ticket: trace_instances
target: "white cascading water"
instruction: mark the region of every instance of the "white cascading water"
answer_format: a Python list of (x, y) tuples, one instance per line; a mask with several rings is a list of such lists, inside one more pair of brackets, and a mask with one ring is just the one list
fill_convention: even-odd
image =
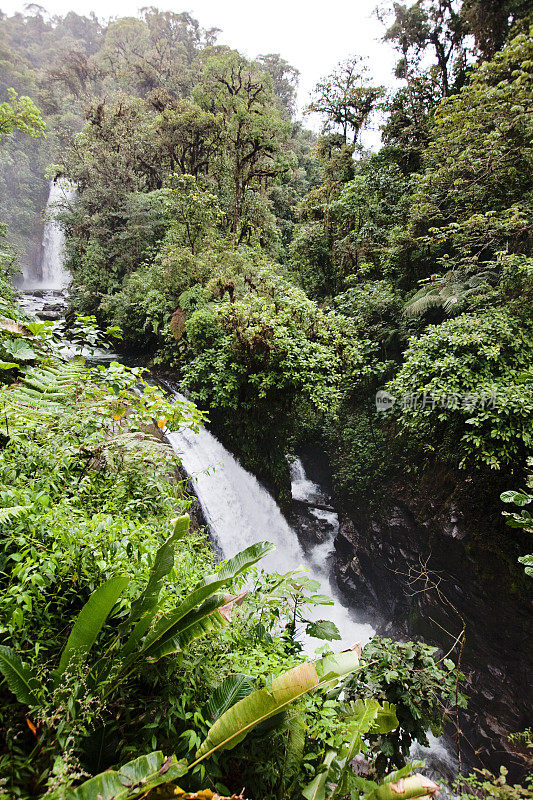
[(46, 220), (43, 235), (41, 266), (41, 274), (40, 279), (25, 275), (23, 289), (44, 289), (52, 291), (59, 291), (66, 288), (70, 280), (70, 276), (64, 265), (64, 253), (65, 239), (63, 231), (55, 219), (58, 203), (73, 200), (75, 193), (75, 188), (67, 180), (59, 181), (50, 183), (50, 191), (46, 209)]
[[(309, 576), (320, 582), (323, 593), (336, 599), (335, 605), (313, 608), (307, 616), (313, 619), (326, 618), (332, 620), (338, 627), (342, 640), (334, 642), (335, 649), (342, 650), (358, 642), (364, 645), (375, 633), (369, 624), (357, 621), (357, 615), (341, 602), (329, 579), (329, 557), (334, 547), (334, 540), (338, 527), (337, 515), (333, 512), (316, 509), (310, 509), (316, 517), (329, 523), (331, 534), (326, 541), (317, 545), (306, 555), (300, 546), (296, 532), (292, 529), (272, 497), (253, 475), (247, 472), (211, 433), (202, 427), (197, 434), (187, 428), (167, 434), (170, 444), (179, 457), (186, 472), (190, 477), (215, 542), (224, 558), (231, 557), (254, 542), (267, 540), (275, 544), (276, 549), (259, 564), (262, 569), (282, 573), (300, 567), (308, 570)], [(324, 502), (318, 486), (307, 479), (300, 461), (296, 461), (291, 469), (294, 499)], [(311, 651), (325, 642), (310, 638), (305, 644), (306, 650)]]

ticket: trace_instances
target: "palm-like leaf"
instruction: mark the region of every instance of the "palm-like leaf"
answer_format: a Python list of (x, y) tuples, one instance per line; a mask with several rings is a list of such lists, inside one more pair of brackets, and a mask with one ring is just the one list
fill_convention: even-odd
[(468, 297), (481, 294), (489, 290), (491, 285), (498, 277), (494, 271), (484, 270), (472, 275), (466, 275), (464, 271), (451, 271), (440, 277), (434, 278), (428, 283), (421, 287), (411, 299), (404, 305), (404, 315), (412, 317), (420, 317), (431, 308), (441, 307), (447, 315), (452, 314), (463, 302)]
[(0, 672), (3, 674), (9, 688), (15, 695), (18, 701), (23, 704), (32, 706), (39, 705), (38, 692), (40, 688), (40, 684), (36, 676), (29, 666), (23, 662), (19, 655), (10, 648), (6, 646), (0, 645)]
[[(195, 609), (236, 577), (251, 567), (272, 550), (273, 546), (270, 542), (260, 542), (247, 548), (225, 563), (218, 572), (205, 577), (189, 594), (177, 609), (161, 618), (147, 635), (141, 651), (143, 655), (153, 657), (165, 643), (177, 636), (188, 627), (187, 616)], [(203, 610), (212, 613), (214, 609), (208, 606)], [(205, 617), (208, 613), (203, 613), (200, 617)]]
[(125, 628), (135, 622), (144, 614), (152, 609), (157, 602), (162, 585), (163, 578), (169, 574), (174, 565), (175, 543), (186, 536), (190, 525), (190, 518), (187, 513), (174, 520), (173, 533), (157, 551), (146, 587), (137, 600), (132, 603), (130, 614), (124, 625)]
[(83, 659), (90, 651), (103, 625), (119, 597), (129, 585), (129, 578), (125, 576), (117, 576), (110, 579), (96, 590), (91, 596), (80, 612), (62, 653), (57, 673), (57, 682), (75, 659)]
[(250, 694), (254, 689), (255, 679), (251, 676), (243, 674), (234, 674), (226, 677), (222, 683), (215, 691), (206, 708), (206, 716), (213, 721), (217, 719), (237, 702), (243, 699)]
[(153, 641), (143, 647), (141, 651), (142, 657), (155, 661), (162, 657), (182, 650), (194, 640), (210, 632), (226, 626), (228, 621), (221, 616), (219, 608), (227, 603), (222, 595), (214, 595), (209, 598), (197, 609), (192, 610), (184, 618), (178, 611), (162, 619), (167, 623), (171, 622), (175, 615), (178, 617), (176, 623), (172, 625)]

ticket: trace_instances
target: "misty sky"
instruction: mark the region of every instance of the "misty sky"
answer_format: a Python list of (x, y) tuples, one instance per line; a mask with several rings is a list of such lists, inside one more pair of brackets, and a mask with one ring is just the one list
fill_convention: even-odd
[[(249, 57), (271, 52), (278, 52), (300, 71), (300, 108), (304, 107), (316, 82), (331, 71), (335, 64), (353, 54), (367, 55), (373, 80), (390, 86), (393, 82), (392, 74), (395, 57), (391, 47), (379, 41), (383, 28), (373, 13), (378, 0), (331, 0), (319, 3), (300, 0), (266, 0), (254, 3), (243, 0), (176, 0), (139, 0), (36, 0), (52, 14), (63, 14), (72, 9), (81, 15), (93, 11), (101, 18), (134, 15), (139, 7), (153, 5), (165, 10), (188, 11), (205, 27), (217, 27), (223, 30), (218, 41), (236, 48)], [(20, 0), (0, 0), (0, 8), (5, 13), (21, 12), (27, 3)]]

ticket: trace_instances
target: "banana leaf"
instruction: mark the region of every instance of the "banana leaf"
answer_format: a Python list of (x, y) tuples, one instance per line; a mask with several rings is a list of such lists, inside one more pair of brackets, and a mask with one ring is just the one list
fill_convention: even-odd
[(212, 754), (219, 749), (231, 749), (244, 739), (249, 732), (262, 722), (283, 711), (292, 703), (308, 692), (329, 685), (333, 682), (337, 683), (340, 678), (358, 667), (359, 659), (356, 651), (348, 651), (340, 654), (327, 656), (316, 662), (306, 662), (295, 667), (273, 680), (270, 690), (265, 688), (255, 691), (234, 705), (217, 720), (211, 728), (207, 737), (197, 751), (195, 764)]

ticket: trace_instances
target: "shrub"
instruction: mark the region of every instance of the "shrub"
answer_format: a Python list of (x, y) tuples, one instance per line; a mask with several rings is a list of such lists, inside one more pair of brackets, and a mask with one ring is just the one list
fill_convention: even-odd
[(514, 317), (508, 309), (491, 309), (482, 316), (465, 314), (436, 326), (430, 326), (418, 340), (411, 339), (405, 354), (405, 362), (395, 378), (387, 386), (397, 399), (395, 407), (400, 425), (406, 435), (413, 435), (426, 449), (437, 453), (446, 460), (460, 466), (488, 467), (497, 470), (514, 465), (520, 470), (525, 463), (525, 458), (533, 443), (533, 385), (523, 372), (529, 367), (533, 345), (533, 330), (531, 324)]

